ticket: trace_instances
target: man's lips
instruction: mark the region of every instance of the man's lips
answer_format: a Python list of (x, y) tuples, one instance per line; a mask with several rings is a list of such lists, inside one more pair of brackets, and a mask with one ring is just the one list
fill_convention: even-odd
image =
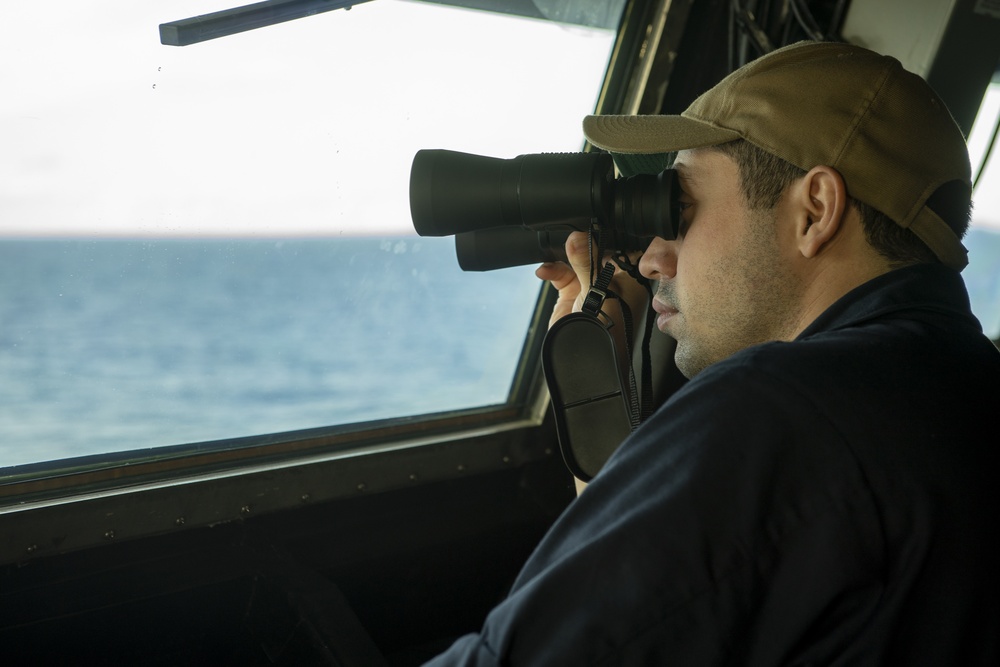
[(654, 298), (652, 302), (652, 306), (657, 315), (656, 324), (658, 329), (665, 332), (665, 328), (670, 319), (679, 312), (677, 309)]

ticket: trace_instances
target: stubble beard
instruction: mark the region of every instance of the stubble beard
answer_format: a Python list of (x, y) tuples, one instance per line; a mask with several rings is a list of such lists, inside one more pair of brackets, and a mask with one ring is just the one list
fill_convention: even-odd
[(685, 331), (684, 323), (685, 313), (681, 308), (673, 281), (661, 280), (657, 287), (655, 299), (663, 303), (669, 304), (678, 309), (678, 313), (672, 318), (673, 328), (670, 335), (674, 338), (676, 344), (674, 354), (674, 361), (677, 368), (684, 377), (691, 379), (709, 364), (702, 359), (703, 355), (699, 353), (699, 346), (697, 340)]
[[(657, 288), (657, 299), (679, 309), (672, 322), (674, 338), (677, 342), (674, 358), (678, 370), (689, 380), (709, 366), (751, 346), (770, 341), (788, 339), (788, 326), (794, 311), (796, 283), (789, 270), (780, 263), (777, 244), (773, 235), (775, 222), (773, 214), (754, 212), (753, 219), (748, 221), (751, 231), (740, 244), (734, 257), (718, 258), (705, 274), (705, 280), (715, 288), (701, 293), (707, 296), (692, 303), (688, 295), (678, 294), (674, 281), (661, 281)], [(697, 322), (688, 321), (687, 314), (695, 314)]]

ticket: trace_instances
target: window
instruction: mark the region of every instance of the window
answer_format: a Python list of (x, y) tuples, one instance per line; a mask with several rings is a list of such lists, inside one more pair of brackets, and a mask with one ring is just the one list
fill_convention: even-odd
[(995, 141), (1000, 115), (1000, 81), (995, 78), (987, 90), (981, 107), (969, 136), (970, 157), (974, 176), (979, 172), (978, 182), (974, 190), (972, 224), (964, 242), (969, 251), (969, 265), (963, 273), (974, 312), (981, 322), (984, 332), (995, 341), (1000, 340), (1000, 163), (996, 156)]
[[(460, 272), (451, 239), (418, 238), (411, 229), (407, 199), (410, 162), (421, 148), (444, 148), (499, 157), (582, 148), (581, 118), (593, 110), (614, 35), (609, 25), (591, 27), (413, 2), (381, 0), (182, 48), (160, 45), (157, 25), (239, 4), (180, 0), (151, 3), (66, 1), (10, 7), (0, 27), (7, 56), (0, 65), (0, 207), (0, 467), (505, 403), (540, 286), (530, 266), (477, 274)], [(622, 3), (592, 3), (612, 18)]]

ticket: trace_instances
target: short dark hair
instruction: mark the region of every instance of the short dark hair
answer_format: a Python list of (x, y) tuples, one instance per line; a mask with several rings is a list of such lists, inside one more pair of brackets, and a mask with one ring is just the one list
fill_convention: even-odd
[[(750, 209), (773, 209), (788, 186), (794, 181), (804, 176), (806, 171), (742, 139), (737, 140), (712, 147), (730, 157), (737, 165), (741, 188)], [(911, 231), (898, 225), (886, 215), (871, 206), (852, 197), (849, 202), (859, 214), (866, 239), (870, 245), (894, 267), (918, 263), (938, 262), (936, 255)], [(929, 200), (930, 208), (941, 215), (961, 239), (968, 227), (970, 206), (968, 196), (964, 194), (962, 184), (956, 181), (954, 185), (945, 183)]]

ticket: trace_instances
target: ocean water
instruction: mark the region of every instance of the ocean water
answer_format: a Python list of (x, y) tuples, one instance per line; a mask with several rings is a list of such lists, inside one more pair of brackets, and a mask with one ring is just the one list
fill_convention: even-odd
[(459, 270), (451, 239), (403, 238), (260, 240), (0, 240), (0, 467), (83, 455), (277, 432), (501, 403), (505, 402), (541, 285), (528, 266), (474, 275)]
[[(0, 467), (86, 455), (284, 431), (504, 403), (541, 286), (529, 266), (484, 273), (464, 273), (457, 267), (452, 240), (408, 237), (264, 240), (0, 240)], [(963, 274), (975, 310), (988, 334), (1000, 337), (1000, 233), (974, 229), (966, 239), (971, 263)]]
[(963, 241), (969, 252), (969, 264), (962, 274), (968, 290), (973, 311), (979, 319), (985, 333), (995, 340), (1000, 339), (1000, 229), (972, 228)]

